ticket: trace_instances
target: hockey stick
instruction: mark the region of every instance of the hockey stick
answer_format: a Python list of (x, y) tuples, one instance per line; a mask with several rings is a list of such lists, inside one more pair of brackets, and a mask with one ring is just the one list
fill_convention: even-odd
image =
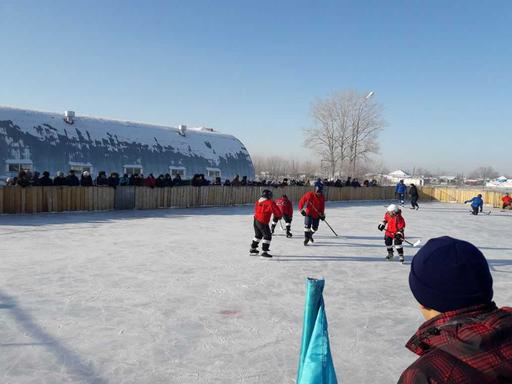
[[(325, 219), (325, 217), (322, 221), (326, 222), (325, 223), (330, 229), (334, 234), (337, 238), (338, 236), (338, 235)], [(319, 211), (318, 211), (314, 205), (310, 204), (310, 202), (308, 199), (308, 205), (310, 205), (315, 211), (319, 216), (321, 216)]]
[(282, 222), (280, 218), (279, 222), (281, 230), (284, 231), (285, 230), (282, 224)]
[(403, 239), (404, 242), (412, 246), (412, 247), (416, 247), (421, 244), (421, 240), (417, 240), (416, 242), (412, 243), (405, 239)]

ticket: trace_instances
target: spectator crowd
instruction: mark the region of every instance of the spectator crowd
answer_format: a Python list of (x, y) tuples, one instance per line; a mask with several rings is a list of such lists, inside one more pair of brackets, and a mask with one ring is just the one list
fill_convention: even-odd
[[(310, 180), (298, 180), (285, 178), (281, 180), (248, 180), (247, 175), (241, 178), (238, 174), (232, 179), (226, 179), (222, 181), (221, 177), (217, 177), (212, 181), (207, 179), (204, 174), (196, 174), (190, 179), (182, 179), (178, 173), (174, 177), (169, 174), (160, 174), (156, 179), (151, 172), (147, 177), (141, 174), (125, 174), (121, 177), (117, 172), (113, 172), (109, 175), (104, 171), (100, 171), (97, 177), (93, 178), (89, 171), (77, 172), (71, 169), (66, 176), (61, 170), (52, 178), (49, 172), (45, 171), (41, 174), (36, 171), (21, 170), (17, 176), (6, 179), (6, 185), (11, 186), (17, 185), (22, 187), (37, 186), (81, 186), (85, 187), (96, 186), (103, 186), (108, 187), (127, 186), (166, 187), (190, 185), (195, 186), (221, 185), (226, 186), (262, 186), (277, 187), (314, 185)], [(340, 179), (335, 180), (321, 179), (317, 179), (315, 183), (319, 182), (326, 186), (337, 187), (370, 187), (377, 186), (376, 180), (365, 180), (361, 186), (358, 180), (348, 177), (344, 182)]]

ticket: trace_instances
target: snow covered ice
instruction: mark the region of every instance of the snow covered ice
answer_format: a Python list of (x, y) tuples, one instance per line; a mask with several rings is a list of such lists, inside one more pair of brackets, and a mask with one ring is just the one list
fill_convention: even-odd
[[(401, 373), (416, 357), (403, 346), (423, 321), (408, 287), (409, 262), (417, 249), (405, 246), (406, 265), (385, 260), (386, 250), (377, 227), (384, 214), (383, 202), (327, 203), (327, 220), (340, 236), (336, 238), (323, 223), (313, 245), (303, 247), (302, 217), (296, 212), (292, 225), (293, 239), (287, 239), (278, 227), (271, 245), (272, 261), (247, 255), (252, 237), (252, 206), (241, 207), (8, 216), (0, 216), (0, 383), (294, 383), (299, 356), (306, 276), (325, 277), (326, 287), (324, 292), (333, 359), (341, 383), (396, 383)], [(494, 279), (495, 300), (498, 306), (512, 305), (512, 248), (506, 229), (510, 226), (511, 214), (494, 210), (490, 216), (471, 216), (467, 206), (437, 203), (423, 204), (418, 212), (404, 208), (407, 237), (411, 242), (447, 234), (473, 242), (487, 257)]]

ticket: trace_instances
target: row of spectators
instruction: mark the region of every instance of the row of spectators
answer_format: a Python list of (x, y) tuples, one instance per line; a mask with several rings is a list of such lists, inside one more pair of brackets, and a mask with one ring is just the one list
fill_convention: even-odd
[(328, 186), (341, 187), (374, 187), (379, 185), (375, 179), (371, 180), (364, 180), (362, 184), (361, 184), (357, 178), (352, 179), (351, 177), (347, 177), (347, 178), (344, 182), (340, 179), (334, 180), (336, 181), (332, 180), (325, 179), (322, 181), (324, 185)]
[[(187, 185), (198, 186), (219, 185), (230, 186), (267, 186), (276, 187), (313, 185), (309, 180), (298, 180), (285, 178), (281, 181), (269, 180), (251, 181), (244, 175), (241, 179), (238, 174), (231, 180), (227, 179), (222, 181), (220, 177), (216, 177), (214, 181), (210, 181), (202, 174), (196, 174), (189, 180), (185, 180), (178, 174), (173, 177), (169, 174), (162, 174), (155, 178), (151, 173), (147, 176), (140, 174), (125, 174), (120, 177), (118, 173), (112, 172), (108, 177), (105, 171), (100, 171), (94, 180), (88, 171), (84, 171), (78, 177), (74, 170), (70, 170), (66, 176), (60, 170), (53, 179), (48, 171), (41, 173), (22, 170), (17, 177), (8, 178), (6, 184), (11, 186), (18, 185), (23, 187), (36, 186), (109, 186), (107, 187), (128, 186), (166, 187)], [(319, 182), (326, 186), (343, 187), (362, 187), (356, 178), (352, 180), (350, 177), (344, 182), (339, 179), (335, 181), (317, 179), (315, 182)], [(365, 180), (362, 186), (376, 186), (377, 184), (375, 180)]]
[(125, 186), (138, 186), (159, 187), (185, 185), (190, 185), (190, 181), (184, 180), (177, 174), (173, 179), (169, 174), (161, 175), (156, 178), (151, 174), (146, 177), (142, 174), (125, 174), (120, 177), (118, 173), (112, 172), (108, 177), (105, 171), (100, 171), (94, 180), (88, 171), (83, 171), (79, 178), (74, 170), (70, 170), (66, 176), (60, 170), (52, 180), (50, 173), (46, 171), (42, 173), (21, 170), (17, 177), (7, 178), (6, 185), (18, 185), (23, 187), (34, 186), (82, 186), (86, 187), (93, 186), (106, 186), (110, 187)]

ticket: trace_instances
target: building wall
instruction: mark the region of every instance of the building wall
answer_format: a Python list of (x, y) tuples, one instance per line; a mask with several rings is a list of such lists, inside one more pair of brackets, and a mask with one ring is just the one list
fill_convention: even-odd
[(236, 174), (254, 179), (254, 169), (249, 153), (242, 143), (235, 136), (206, 131), (190, 129), (182, 136), (177, 128), (138, 123), (76, 116), (73, 124), (65, 123), (63, 114), (49, 113), (0, 107), (0, 175), (7, 173), (7, 162), (19, 159), (32, 162), (34, 170), (41, 172), (47, 170), (54, 175), (58, 170), (66, 172), (72, 164), (92, 164), (94, 174), (101, 170), (122, 173), (124, 165), (141, 165), (145, 175), (151, 173), (155, 175), (169, 173), (169, 167), (185, 167), (187, 179), (197, 172), (207, 175), (207, 168), (220, 170), (222, 179), (234, 177)]

